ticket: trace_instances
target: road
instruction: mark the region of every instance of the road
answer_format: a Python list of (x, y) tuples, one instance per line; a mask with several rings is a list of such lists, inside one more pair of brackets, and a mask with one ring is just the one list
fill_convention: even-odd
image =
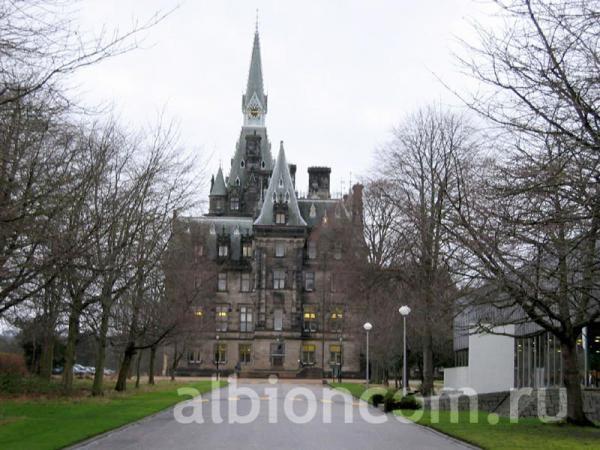
[(405, 423), (347, 395), (321, 385), (289, 383), (247, 382), (214, 391), (194, 400), (190, 400), (185, 408), (181, 406), (163, 412), (75, 447), (88, 450), (114, 449), (174, 450), (178, 449), (311, 450), (422, 450), (463, 450), (472, 448), (413, 423)]

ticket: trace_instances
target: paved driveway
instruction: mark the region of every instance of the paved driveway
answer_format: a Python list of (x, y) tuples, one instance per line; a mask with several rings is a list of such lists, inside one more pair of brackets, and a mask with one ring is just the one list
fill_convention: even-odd
[[(192, 449), (328, 450), (393, 450), (454, 450), (470, 448), (434, 432), (411, 423), (403, 423), (393, 417), (327, 387), (313, 384), (270, 383), (242, 383), (236, 387), (252, 391), (241, 392), (226, 388), (207, 394), (202, 399), (196, 398), (191, 405), (168, 410), (75, 448), (82, 449), (153, 449), (159, 450)], [(185, 423), (175, 420), (176, 416), (182, 416)], [(254, 401), (247, 396), (249, 392)]]

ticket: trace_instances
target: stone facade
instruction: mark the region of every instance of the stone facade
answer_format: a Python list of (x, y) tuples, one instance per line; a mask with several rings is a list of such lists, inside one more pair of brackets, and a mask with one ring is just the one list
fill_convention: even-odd
[(265, 125), (266, 99), (263, 89), (259, 39), (256, 32), (247, 89), (242, 101), (244, 122), (227, 177), (221, 168), (211, 182), (208, 214), (201, 217), (177, 217), (174, 221), (173, 248), (178, 255), (177, 267), (170, 271), (172, 294), (192, 299), (194, 319), (190, 325), (190, 333), (181, 344), (186, 350), (178, 369), (179, 373), (208, 374), (218, 370), (229, 374), (239, 362), (244, 375), (264, 376), (273, 373), (290, 377), (307, 377), (327, 375), (341, 367), (344, 376), (359, 375), (361, 367), (360, 325), (357, 321), (361, 310), (357, 286), (360, 268), (365, 260), (364, 242), (362, 238), (362, 186), (357, 185), (343, 198), (332, 199), (329, 186), (331, 168), (309, 167), (309, 195), (299, 199), (295, 183), (296, 166), (287, 162), (282, 141), (276, 160), (272, 158)]

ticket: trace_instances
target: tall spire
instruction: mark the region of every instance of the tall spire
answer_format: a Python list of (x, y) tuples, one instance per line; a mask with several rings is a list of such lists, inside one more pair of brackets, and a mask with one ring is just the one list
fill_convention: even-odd
[(260, 41), (258, 27), (258, 15), (254, 37), (252, 53), (245, 95), (243, 95), (242, 108), (245, 118), (245, 125), (264, 126), (264, 116), (267, 111), (267, 97), (264, 92), (260, 46)]

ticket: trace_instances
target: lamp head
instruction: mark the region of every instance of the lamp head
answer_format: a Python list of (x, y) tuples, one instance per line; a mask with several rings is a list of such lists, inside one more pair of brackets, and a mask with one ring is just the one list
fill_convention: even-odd
[(402, 316), (406, 316), (410, 314), (411, 310), (411, 309), (409, 306), (405, 305), (399, 308), (399, 312)]
[(371, 323), (367, 322), (363, 325), (364, 330), (366, 331), (370, 331), (373, 327)]

